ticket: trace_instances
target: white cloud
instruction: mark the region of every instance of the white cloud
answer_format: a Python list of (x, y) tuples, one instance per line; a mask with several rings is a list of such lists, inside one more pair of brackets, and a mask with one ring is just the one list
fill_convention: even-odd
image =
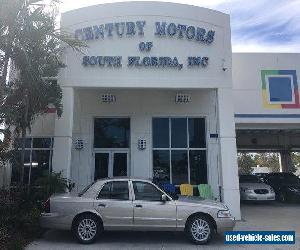
[(300, 50), (300, 43), (296, 44), (284, 45), (267, 45), (253, 41), (252, 42), (246, 43), (245, 42), (241, 43), (237, 43), (232, 46), (232, 51), (235, 52), (249, 52), (268, 53), (266, 52), (273, 53), (292, 53), (299, 52)]
[[(61, 13), (71, 10), (87, 6), (106, 3), (123, 2), (130, 1), (128, 0), (78, 0), (76, 1), (72, 0), (63, 0), (60, 6)], [(226, 0), (171, 0), (173, 1), (167, 0), (163, 0), (161, 1), (168, 2), (172, 2), (186, 4), (210, 8), (212, 8), (220, 4), (227, 2)], [(148, 1), (146, 0), (140, 0), (143, 1)]]
[[(187, 4), (214, 9), (227, 13), (231, 15), (232, 39), (232, 47), (234, 52), (300, 52), (300, 0), (253, 0), (249, 1), (241, 0), (161, 0), (167, 2), (171, 2)], [(60, 7), (61, 13), (71, 10), (87, 6), (106, 3), (123, 2), (129, 0), (62, 0)]]

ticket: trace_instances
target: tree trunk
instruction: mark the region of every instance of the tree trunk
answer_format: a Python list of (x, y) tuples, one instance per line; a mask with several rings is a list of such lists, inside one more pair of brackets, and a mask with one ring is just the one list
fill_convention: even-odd
[(9, 57), (7, 52), (4, 56), (3, 63), (3, 70), (2, 75), (0, 79), (0, 96), (3, 97), (4, 93), (5, 86), (6, 84), (6, 80), (8, 72)]
[(24, 99), (24, 113), (22, 125), (21, 131), (22, 141), (21, 158), (21, 166), (20, 183), (23, 188), (24, 182), (24, 172), (25, 154), (26, 134), (26, 130), (28, 123), (28, 110), (29, 106), (28, 99), (28, 95), (27, 90), (25, 90)]

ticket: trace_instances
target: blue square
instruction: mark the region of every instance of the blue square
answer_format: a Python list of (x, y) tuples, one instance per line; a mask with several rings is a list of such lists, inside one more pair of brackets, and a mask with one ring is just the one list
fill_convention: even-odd
[(291, 78), (287, 77), (281, 77), (271, 76), (273, 77), (268, 77), (269, 87), (270, 102), (292, 102), (293, 100), (293, 94), (291, 82)]

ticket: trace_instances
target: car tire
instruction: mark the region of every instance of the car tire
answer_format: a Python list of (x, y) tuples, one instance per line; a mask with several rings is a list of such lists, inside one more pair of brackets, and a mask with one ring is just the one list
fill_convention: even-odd
[(94, 242), (95, 241), (102, 230), (102, 225), (98, 217), (92, 214), (83, 214), (78, 217), (74, 223), (72, 229), (73, 233), (78, 241), (83, 244), (90, 244)]
[(192, 217), (192, 218), (188, 220), (185, 231), (186, 231), (187, 236), (191, 242), (192, 241), (195, 244), (199, 245), (206, 244), (210, 241), (214, 232), (214, 228), (211, 219), (204, 215), (197, 215)]

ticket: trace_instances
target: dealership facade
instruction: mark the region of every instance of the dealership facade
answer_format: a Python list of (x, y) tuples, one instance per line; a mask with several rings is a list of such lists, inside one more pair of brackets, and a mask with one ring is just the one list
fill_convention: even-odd
[(300, 104), (297, 77), (300, 70), (300, 54), (252, 54), (232, 53), (231, 46), (230, 19), (228, 15), (213, 10), (180, 4), (153, 2), (128, 2), (93, 6), (62, 13), (61, 27), (89, 45), (80, 53), (67, 48), (63, 57), (66, 67), (59, 73), (58, 80), (63, 92), (63, 115), (59, 118), (52, 112), (37, 119), (27, 140), (27, 172), (31, 183), (38, 175), (40, 168), (60, 172), (75, 183), (75, 191), (79, 191), (97, 178), (119, 176), (130, 176), (152, 178), (178, 185), (184, 183), (195, 185), (206, 183), (211, 185), (215, 198), (226, 203), (236, 217), (240, 218), (237, 150), (276, 150), (281, 153), (283, 167), (287, 170), (290, 160), (290, 151), (299, 149)]

